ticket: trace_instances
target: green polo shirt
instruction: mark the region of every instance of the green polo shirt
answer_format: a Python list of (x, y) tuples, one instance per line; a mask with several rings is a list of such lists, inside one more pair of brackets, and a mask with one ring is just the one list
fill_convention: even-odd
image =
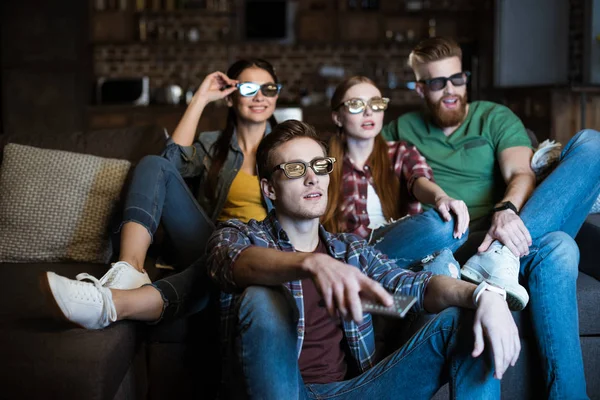
[(500, 153), (507, 148), (519, 146), (531, 147), (531, 142), (522, 122), (508, 107), (483, 100), (470, 103), (468, 115), (462, 125), (448, 137), (420, 112), (409, 113), (383, 127), (382, 134), (387, 141), (404, 140), (415, 145), (428, 162), (434, 172), (434, 179), (450, 197), (464, 200), (469, 209), (470, 216), (472, 220), (489, 214), (496, 203), (503, 197), (506, 187), (497, 162)]

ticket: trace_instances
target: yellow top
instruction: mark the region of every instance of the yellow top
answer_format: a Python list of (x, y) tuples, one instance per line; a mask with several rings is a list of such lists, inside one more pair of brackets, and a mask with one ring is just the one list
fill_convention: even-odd
[(262, 197), (258, 177), (240, 170), (234, 179), (232, 183), (223, 208), (217, 220), (222, 221), (235, 218), (239, 219), (244, 222), (248, 222), (251, 218), (260, 221), (267, 217), (267, 212), (262, 202)]

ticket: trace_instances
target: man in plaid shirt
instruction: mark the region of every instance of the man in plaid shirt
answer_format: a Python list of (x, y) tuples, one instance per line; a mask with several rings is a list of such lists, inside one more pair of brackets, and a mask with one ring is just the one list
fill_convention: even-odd
[[(448, 378), (453, 396), (461, 398), (499, 398), (499, 381), (506, 369), (517, 361), (520, 345), (517, 329), (506, 303), (502, 289), (488, 285), (478, 286), (444, 276), (433, 276), (428, 272), (415, 273), (401, 269), (383, 255), (352, 234), (329, 235), (318, 222), (326, 207), (329, 176), (335, 161), (327, 157), (312, 127), (297, 121), (287, 121), (277, 126), (260, 144), (257, 155), (262, 191), (273, 201), (275, 208), (263, 222), (250, 221), (247, 225), (234, 220), (224, 223), (209, 240), (208, 262), (210, 274), (224, 292), (221, 297), (223, 337), (228, 346), (226, 362), (233, 366), (230, 377), (243, 375), (245, 396), (263, 399), (317, 398), (325, 397), (348, 398), (431, 397)], [(388, 307), (393, 303), (391, 293), (416, 296), (415, 310), (440, 313), (397, 351), (379, 363), (374, 363), (374, 337), (371, 316), (362, 312), (361, 297), (375, 300)], [(494, 362), (482, 355), (486, 343), (484, 335)], [(475, 312), (461, 310), (474, 307)]]

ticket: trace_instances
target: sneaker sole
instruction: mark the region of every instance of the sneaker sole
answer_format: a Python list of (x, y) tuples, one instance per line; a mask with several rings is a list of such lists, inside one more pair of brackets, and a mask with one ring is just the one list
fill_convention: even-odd
[[(528, 303), (529, 297), (525, 288), (518, 284), (515, 286), (509, 286), (505, 288), (507, 295), (507, 303), (511, 311), (520, 311), (524, 309)], [(465, 264), (461, 270), (461, 279), (476, 284), (478, 284), (485, 280), (489, 280), (493, 284), (495, 279), (486, 273), (485, 275), (476, 270), (472, 267)]]
[(53, 315), (58, 319), (67, 323), (75, 327), (86, 329), (85, 327), (70, 320), (65, 315), (56, 301), (51, 289), (48, 277), (48, 272), (43, 272), (38, 275), (38, 278), (41, 292), (42, 292), (46, 299), (46, 303), (52, 315)]

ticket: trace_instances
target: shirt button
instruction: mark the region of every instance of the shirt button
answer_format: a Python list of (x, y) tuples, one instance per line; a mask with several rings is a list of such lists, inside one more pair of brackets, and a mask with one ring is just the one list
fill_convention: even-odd
[(302, 328), (298, 328), (297, 330), (298, 334), (302, 335), (304, 331)]
[(362, 214), (366, 214), (366, 210), (365, 212), (363, 209)]
[(361, 179), (364, 180), (367, 178), (364, 176), (362, 176)]
[(362, 195), (361, 197), (362, 199), (366, 199), (366, 196)]

